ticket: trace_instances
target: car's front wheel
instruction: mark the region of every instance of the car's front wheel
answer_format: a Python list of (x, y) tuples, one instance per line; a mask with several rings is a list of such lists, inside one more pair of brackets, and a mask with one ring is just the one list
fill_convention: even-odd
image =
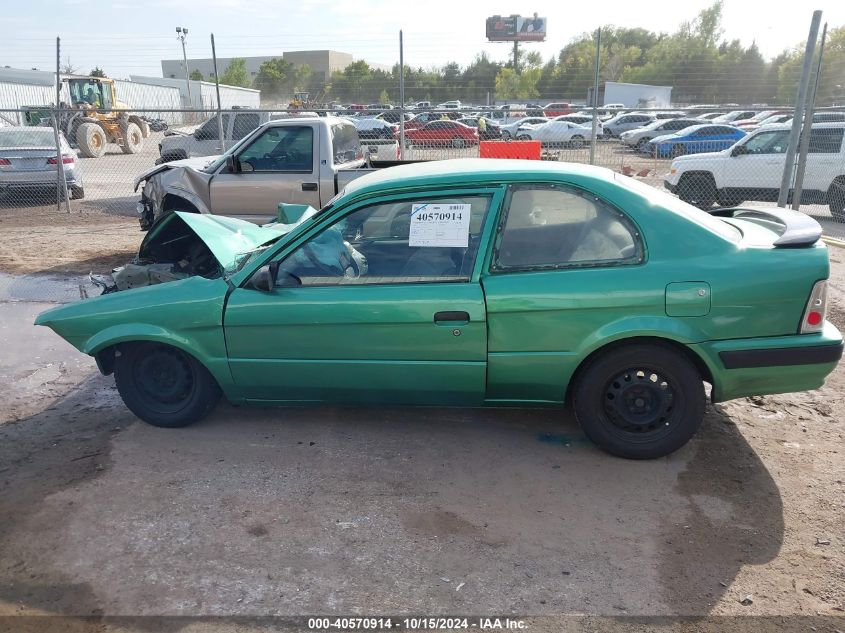
[(841, 222), (845, 222), (845, 177), (839, 177), (834, 180), (829, 189), (828, 194), (829, 210), (834, 219)]
[(650, 459), (668, 455), (686, 444), (698, 429), (704, 416), (705, 396), (702, 379), (696, 367), (682, 354), (667, 346), (652, 344), (637, 344), (611, 349), (595, 357), (580, 371), (573, 388), (574, 410), (580, 425), (589, 439), (611, 454), (628, 459)]
[(704, 174), (684, 175), (679, 183), (677, 192), (679, 197), (684, 201), (703, 210), (710, 209), (717, 200), (718, 195), (715, 184), (711, 176)]
[(126, 406), (138, 417), (154, 426), (173, 428), (187, 426), (208, 414), (220, 398), (221, 390), (213, 377), (195, 358), (176, 348), (165, 344), (144, 342), (121, 345), (116, 356), (114, 370), (116, 386)]

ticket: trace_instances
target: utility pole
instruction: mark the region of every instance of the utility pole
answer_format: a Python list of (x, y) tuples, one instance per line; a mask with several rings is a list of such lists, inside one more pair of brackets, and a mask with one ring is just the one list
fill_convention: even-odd
[(189, 107), (193, 107), (193, 103), (192, 99), (188, 68), (187, 64), (185, 40), (189, 29), (178, 26), (176, 28), (177, 38), (181, 41), (183, 56), (183, 64), (187, 89)]
[(514, 65), (514, 69), (516, 74), (520, 74), (518, 59), (519, 53), (519, 43), (517, 39), (514, 39), (513, 61)]

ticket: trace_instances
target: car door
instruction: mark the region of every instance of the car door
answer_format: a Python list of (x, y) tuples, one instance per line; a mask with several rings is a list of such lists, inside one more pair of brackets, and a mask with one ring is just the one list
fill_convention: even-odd
[(785, 163), (785, 156), (788, 144), (790, 130), (773, 130), (759, 132), (737, 146), (731, 154), (723, 171), (723, 177), (726, 187), (736, 190), (739, 195), (745, 199), (758, 199), (764, 191), (776, 192), (779, 187)]
[(306, 124), (290, 126), (287, 121), (284, 126), (268, 126), (236, 154), (243, 170), (238, 173), (231, 173), (224, 163), (210, 182), (210, 195), (213, 213), (220, 215), (236, 214), (240, 217), (257, 221), (268, 221), (277, 215), (277, 205), (281, 202), (306, 204), (320, 208), (318, 149), (320, 127)]
[(845, 133), (845, 127), (828, 125), (824, 127), (812, 126), (807, 157), (807, 165), (803, 187), (805, 191), (813, 190), (826, 192), (832, 182), (843, 173), (843, 150), (843, 137)]
[(253, 289), (247, 280), (232, 292), (226, 306), (224, 326), (232, 377), (248, 399), (294, 402), (391, 402), (395, 403), (479, 405), (483, 402), (486, 379), (487, 329), (484, 297), (479, 281), (479, 253), (485, 252), (503, 192), (500, 188), (431, 192), (387, 197), (361, 203), (316, 223), (307, 233), (267, 258), (280, 268), (273, 291)]
[(526, 183), (512, 186), (506, 199), (491, 253), (481, 277), (487, 304), (488, 350), (487, 395), (489, 403), (517, 402), (558, 403), (564, 400), (567, 384), (579, 361), (578, 350), (598, 331), (621, 318), (663, 310), (663, 288), (654, 289), (653, 281), (643, 265), (645, 254), (639, 231), (628, 217), (589, 192), (572, 186)]

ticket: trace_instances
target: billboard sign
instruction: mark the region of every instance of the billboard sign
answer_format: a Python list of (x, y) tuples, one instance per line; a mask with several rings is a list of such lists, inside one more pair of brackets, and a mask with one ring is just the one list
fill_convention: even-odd
[(517, 15), (488, 17), (486, 21), (486, 36), (489, 41), (544, 41), (546, 37), (546, 18), (540, 17), (536, 13), (531, 17), (525, 17)]

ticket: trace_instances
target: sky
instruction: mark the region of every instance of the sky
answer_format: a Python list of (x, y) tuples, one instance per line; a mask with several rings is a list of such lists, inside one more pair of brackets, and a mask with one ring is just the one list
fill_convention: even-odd
[[(211, 57), (210, 32), (215, 34), (218, 58), (278, 54), (287, 50), (331, 49), (351, 53), (355, 58), (388, 65), (398, 62), (398, 31), (403, 29), (405, 65), (427, 68), (453, 61), (466, 66), (479, 51), (486, 51), (492, 59), (505, 61), (513, 49), (508, 43), (488, 43), (485, 38), (485, 18), (490, 15), (537, 14), (548, 18), (547, 42), (524, 44), (522, 51), (539, 51), (546, 61), (574, 37), (606, 24), (670, 32), (711, 4), (711, 0), (606, 0), (595, 5), (583, 2), (537, 1), (530, 4), (492, 0), (482, 2), (443, 0), (412, 2), (397, 0), (309, 0), (262, 2), (255, 0), (110, 0), (0, 0), (0, 67), (55, 69), (55, 37), (62, 37), (62, 64), (68, 61), (82, 74), (99, 65), (110, 77), (123, 78), (132, 74), (161, 76), (160, 59), (181, 58), (181, 46), (175, 34), (175, 26), (188, 27), (187, 52), (189, 58)], [(813, 9), (820, 9), (830, 28), (845, 25), (845, 3), (841, 0), (817, 0), (812, 4), (723, 0), (723, 38), (740, 40), (745, 46), (755, 41), (766, 59), (806, 41)]]

